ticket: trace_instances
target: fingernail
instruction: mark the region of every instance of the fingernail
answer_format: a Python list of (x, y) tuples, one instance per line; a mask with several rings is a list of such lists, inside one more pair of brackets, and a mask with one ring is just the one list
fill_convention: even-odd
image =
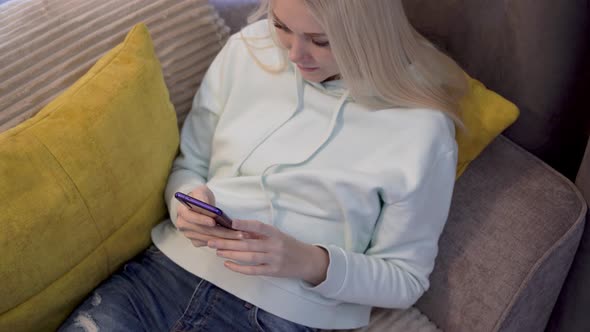
[(216, 243), (213, 241), (209, 241), (208, 244), (209, 247), (212, 248), (216, 248)]

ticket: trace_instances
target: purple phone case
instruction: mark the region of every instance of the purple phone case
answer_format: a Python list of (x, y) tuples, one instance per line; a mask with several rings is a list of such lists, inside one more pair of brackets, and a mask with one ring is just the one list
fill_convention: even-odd
[(227, 228), (232, 229), (232, 220), (220, 209), (195, 198), (180, 192), (176, 192), (174, 196), (178, 200), (189, 208), (193, 211), (207, 215), (213, 218), (219, 225)]

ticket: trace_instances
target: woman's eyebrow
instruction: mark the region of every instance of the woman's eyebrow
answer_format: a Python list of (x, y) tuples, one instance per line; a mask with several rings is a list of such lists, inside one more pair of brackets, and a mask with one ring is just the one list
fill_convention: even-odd
[[(327, 35), (324, 33), (304, 33), (304, 35), (311, 37), (324, 37)], [(285, 23), (284, 23), (279, 19), (274, 11), (272, 11), (272, 16), (275, 21), (279, 24), (285, 27), (287, 27)]]

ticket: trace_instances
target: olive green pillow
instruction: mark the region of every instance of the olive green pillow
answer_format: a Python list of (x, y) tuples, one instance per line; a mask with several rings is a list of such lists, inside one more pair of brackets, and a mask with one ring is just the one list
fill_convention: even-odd
[(146, 247), (150, 241), (150, 229), (166, 215), (163, 193), (168, 174), (178, 147), (178, 133), (176, 117), (146, 25), (139, 24), (131, 30), (124, 41), (100, 59), (84, 76), (32, 118), (0, 135), (0, 281), (0, 331), (53, 331), (101, 280), (106, 278), (124, 262)]

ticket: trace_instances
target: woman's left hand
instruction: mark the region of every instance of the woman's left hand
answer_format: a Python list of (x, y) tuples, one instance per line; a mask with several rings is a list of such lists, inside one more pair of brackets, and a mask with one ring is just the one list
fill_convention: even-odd
[(225, 266), (229, 269), (247, 275), (259, 275), (301, 279), (313, 285), (317, 285), (325, 280), (329, 261), (328, 253), (323, 248), (301, 242), (270, 225), (254, 220), (234, 220), (232, 226), (236, 230), (246, 232), (247, 237), (239, 240), (217, 239), (208, 241), (208, 247), (217, 249), (217, 255), (230, 260), (225, 262)]

